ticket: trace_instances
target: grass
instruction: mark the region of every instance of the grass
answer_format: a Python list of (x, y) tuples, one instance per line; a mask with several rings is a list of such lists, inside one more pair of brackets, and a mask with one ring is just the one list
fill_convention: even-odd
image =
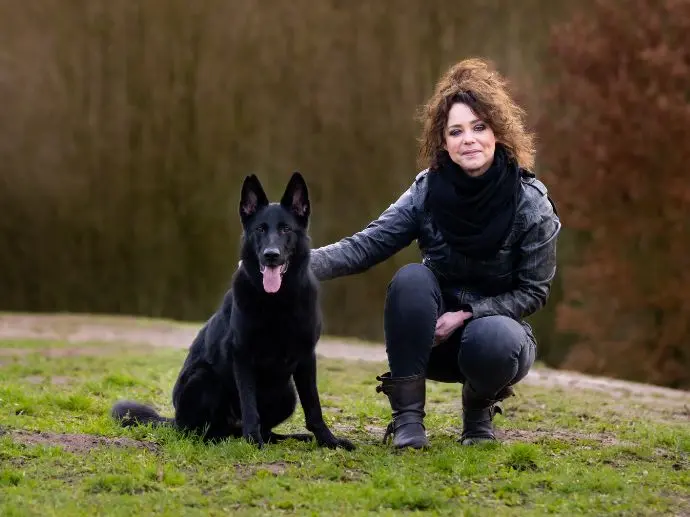
[[(171, 415), (170, 393), (185, 353), (181, 350), (126, 346), (14, 340), (0, 343), (0, 516), (163, 515), (352, 515), (416, 513), (434, 515), (688, 515), (690, 511), (690, 428), (686, 411), (661, 399), (615, 398), (605, 393), (519, 385), (518, 396), (507, 401), (504, 415), (496, 418), (504, 443), (467, 448), (456, 443), (460, 430), (459, 385), (428, 383), (427, 423), (432, 449), (397, 453), (380, 443), (390, 412), (384, 397), (374, 392), (375, 375), (384, 371), (384, 364), (320, 360), (319, 381), (325, 415), (335, 432), (351, 438), (359, 448), (354, 452), (323, 450), (310, 444), (287, 442), (258, 450), (238, 439), (211, 446), (167, 429), (140, 428), (125, 430), (115, 425), (108, 416), (109, 406), (120, 397), (152, 403), (166, 415)], [(279, 430), (303, 431), (303, 414), (298, 413)], [(63, 349), (63, 353), (47, 353), (47, 349)]]

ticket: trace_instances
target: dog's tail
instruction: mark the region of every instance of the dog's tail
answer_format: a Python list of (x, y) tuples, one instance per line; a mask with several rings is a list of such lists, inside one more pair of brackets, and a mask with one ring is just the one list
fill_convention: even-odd
[(164, 417), (158, 413), (152, 408), (143, 404), (131, 401), (122, 400), (115, 403), (111, 411), (111, 415), (114, 419), (118, 420), (123, 427), (127, 427), (135, 425), (144, 425), (148, 424), (159, 425), (174, 425), (174, 419)]

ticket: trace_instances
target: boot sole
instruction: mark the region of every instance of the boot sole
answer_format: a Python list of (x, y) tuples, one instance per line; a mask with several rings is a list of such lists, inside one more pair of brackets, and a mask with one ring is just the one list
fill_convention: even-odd
[(420, 444), (415, 443), (399, 445), (394, 444), (394, 448), (397, 450), (401, 450), (409, 448), (416, 449), (416, 450), (423, 449), (428, 449), (431, 445), (427, 442)]
[(486, 443), (497, 443), (497, 440), (494, 438), (466, 438), (460, 440), (460, 444), (464, 446), (480, 445)]

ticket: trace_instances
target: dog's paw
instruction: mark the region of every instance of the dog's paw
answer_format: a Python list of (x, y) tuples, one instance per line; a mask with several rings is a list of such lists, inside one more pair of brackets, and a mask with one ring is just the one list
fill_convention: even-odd
[(264, 445), (264, 441), (262, 437), (259, 429), (248, 431), (243, 432), (243, 437), (248, 443), (256, 445), (258, 448), (262, 448)]
[(342, 448), (349, 451), (352, 451), (356, 449), (355, 445), (349, 440), (345, 438), (336, 438), (337, 442), (337, 443), (336, 447)]
[(331, 449), (342, 448), (346, 450), (351, 451), (356, 449), (355, 445), (352, 442), (345, 438), (338, 438), (332, 435), (330, 437), (322, 439), (317, 438), (317, 442), (319, 446), (326, 447)]

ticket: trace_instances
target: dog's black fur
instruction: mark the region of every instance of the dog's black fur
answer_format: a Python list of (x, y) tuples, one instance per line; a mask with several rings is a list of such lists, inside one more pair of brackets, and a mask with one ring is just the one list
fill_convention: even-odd
[(309, 267), (309, 238), (307, 232), (310, 208), (306, 183), (298, 172), (290, 179), (280, 203), (269, 203), (257, 176), (248, 176), (243, 183), (240, 205), (240, 216), (244, 231), (241, 250), (241, 263), (219, 309), (205, 324), (192, 344), (173, 391), (174, 419), (164, 418), (149, 406), (129, 401), (120, 401), (112, 408), (112, 415), (126, 425), (140, 423), (171, 424), (181, 429), (196, 432), (211, 440), (242, 436), (258, 446), (290, 437), (302, 440), (313, 439), (309, 434), (280, 436), (271, 430), (291, 416), (296, 408), (295, 387), (305, 414), (306, 426), (321, 446), (355, 449), (349, 440), (335, 437), (324, 422), (317, 388), (315, 347), (321, 331), (321, 315), (318, 297), (318, 284)]

